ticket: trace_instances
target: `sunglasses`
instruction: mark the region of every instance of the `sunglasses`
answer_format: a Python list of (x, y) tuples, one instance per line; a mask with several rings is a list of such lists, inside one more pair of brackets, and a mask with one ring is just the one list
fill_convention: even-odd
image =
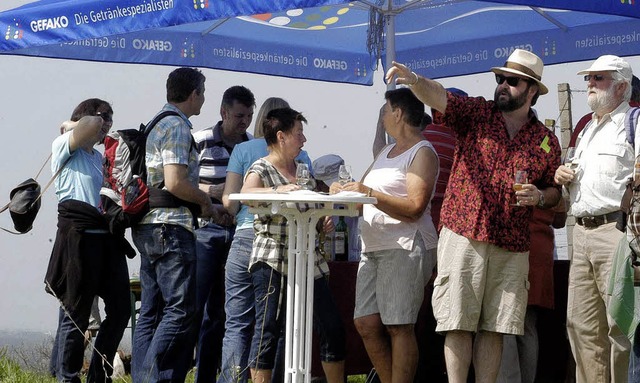
[(501, 84), (505, 82), (506, 81), (509, 86), (513, 87), (517, 87), (521, 80), (524, 81), (528, 81), (524, 79), (517, 77), (507, 77), (499, 74), (495, 74), (497, 84)]
[(104, 122), (108, 123), (113, 122), (112, 117), (109, 113), (105, 112), (97, 112), (96, 115), (97, 116), (101, 117)]
[(586, 74), (588, 75), (584, 75), (584, 79), (587, 83), (588, 82), (593, 79), (594, 81), (598, 82), (602, 81), (606, 79), (610, 79), (610, 77), (606, 77), (603, 75), (599, 74), (595, 74), (591, 75), (592, 74)]

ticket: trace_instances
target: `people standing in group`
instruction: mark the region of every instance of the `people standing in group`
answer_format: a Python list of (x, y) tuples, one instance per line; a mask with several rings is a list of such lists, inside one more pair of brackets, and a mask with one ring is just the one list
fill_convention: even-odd
[(611, 269), (611, 261), (617, 246), (624, 234), (616, 225), (625, 223), (620, 204), (628, 179), (632, 177), (637, 151), (627, 140), (624, 121), (632, 91), (632, 69), (624, 59), (609, 54), (599, 57), (590, 67), (579, 72), (587, 84), (588, 105), (593, 112), (591, 120), (580, 134), (576, 148), (577, 170), (561, 165), (555, 173), (555, 181), (568, 188), (571, 204), (571, 214), (576, 217), (576, 225), (573, 230), (573, 254), (569, 275), (569, 289), (567, 307), (567, 328), (571, 347), (576, 363), (576, 382), (626, 382), (631, 344), (607, 312), (611, 297), (606, 293)]
[[(253, 281), (248, 268), (255, 236), (253, 228), (254, 214), (248, 213), (248, 207), (238, 201), (232, 201), (227, 197), (233, 193), (239, 193), (243, 185), (243, 180), (250, 166), (257, 160), (268, 155), (267, 144), (265, 140), (262, 126), (271, 110), (290, 107), (283, 98), (270, 97), (262, 103), (255, 122), (255, 139), (236, 145), (229, 160), (223, 198), (224, 206), (230, 214), (235, 214), (236, 230), (228, 255), (225, 271), (225, 332), (223, 341), (221, 371), (218, 379), (218, 383), (246, 383), (249, 375), (248, 368), (250, 348), (252, 344), (253, 326), (255, 322), (255, 299)], [(306, 152), (302, 149), (296, 160), (307, 163), (310, 169), (312, 164)], [(273, 381), (277, 381), (278, 376), (273, 376)]]
[[(254, 382), (271, 383), (278, 338), (284, 321), (287, 267), (288, 258), (287, 249), (287, 222), (284, 216), (276, 214), (260, 214), (255, 216), (254, 225), (255, 235), (249, 268), (254, 285), (256, 321), (249, 363), (251, 370), (251, 377)], [(306, 141), (301, 124), (307, 120), (298, 112), (290, 108), (283, 108), (270, 111), (264, 124), (264, 137), (270, 153), (252, 164), (245, 177), (241, 192), (262, 193), (277, 193), (299, 190), (300, 186), (296, 184), (296, 159)], [(345, 333), (336, 305), (331, 296), (326, 276), (329, 270), (325, 260), (316, 252), (316, 258), (313, 311), (314, 317), (314, 326), (320, 336), (322, 365), (328, 382), (337, 383), (344, 381)], [(323, 219), (321, 230), (331, 230), (330, 219)]]
[(335, 183), (331, 186), (331, 191), (357, 191), (377, 199), (376, 205), (363, 205), (363, 223), (361, 227), (362, 253), (356, 283), (356, 300), (354, 314), (354, 322), (381, 382), (413, 382), (418, 360), (418, 347), (414, 328), (423, 299), (425, 286), (431, 277), (436, 258), (437, 234), (430, 215), (430, 201), (434, 192), (439, 169), (438, 158), (434, 148), (421, 134), (421, 123), (424, 113), (424, 104), (414, 96), (408, 88), (386, 91), (382, 120), (385, 131), (395, 142), (383, 148), (360, 182), (353, 182), (342, 185)]
[(202, 218), (217, 217), (208, 193), (198, 189), (198, 154), (193, 141), (190, 117), (199, 115), (205, 100), (205, 76), (196, 68), (178, 68), (170, 73), (166, 82), (167, 102), (160, 112), (171, 111), (178, 114), (165, 117), (156, 124), (147, 137), (146, 153), (147, 185), (176, 200), (175, 207), (152, 207), (137, 226), (131, 228), (134, 242), (140, 253), (141, 306), (133, 338), (132, 357), (132, 377), (135, 382), (183, 382), (192, 362), (192, 352), (189, 351), (196, 312), (196, 239), (194, 226), (197, 212)]
[(62, 124), (61, 135), (52, 142), (51, 170), (56, 176), (54, 183), (58, 200), (58, 226), (55, 240), (45, 279), (46, 290), (57, 298), (60, 304), (58, 326), (51, 357), (50, 371), (61, 382), (81, 383), (80, 373), (83, 366), (85, 339), (94, 298), (99, 295), (104, 300), (105, 316), (95, 341), (86, 381), (91, 383), (109, 381), (113, 370), (112, 362), (130, 316), (130, 303), (128, 271), (124, 250), (124, 237), (110, 233), (106, 219), (100, 210), (100, 189), (103, 183), (102, 154), (93, 147), (103, 142), (112, 125), (113, 110), (108, 102), (94, 98), (81, 102), (74, 110), (70, 119)]
[(198, 131), (193, 135), (199, 154), (199, 188), (209, 195), (218, 214), (216, 219), (200, 220), (199, 227), (196, 231), (196, 246), (197, 264), (196, 283), (197, 287), (196, 300), (198, 314), (195, 328), (196, 338), (196, 383), (213, 382), (216, 378), (220, 362), (224, 330), (224, 267), (236, 227), (233, 214), (228, 213), (222, 203), (222, 196), (225, 186), (226, 172), (230, 156), (235, 146), (253, 138), (247, 131), (253, 118), (255, 103), (255, 97), (249, 89), (243, 86), (232, 86), (223, 93), (220, 109), (221, 120), (215, 126)]
[[(453, 165), (441, 214), (441, 230), (438, 245), (438, 270), (433, 297), (434, 314), (438, 323), (436, 330), (445, 333), (445, 356), (449, 382), (466, 382), (469, 368), (473, 358), (476, 382), (494, 382), (500, 365), (503, 334), (523, 335), (527, 300), (528, 253), (530, 244), (529, 223), (533, 206), (548, 208), (556, 205), (561, 195), (559, 188), (553, 185), (553, 175), (560, 162), (560, 146), (557, 139), (537, 118), (531, 108), (548, 90), (541, 81), (543, 64), (539, 56), (517, 48), (509, 57), (503, 67), (492, 68), (497, 82), (493, 102), (480, 97), (460, 97), (448, 92), (438, 82), (419, 76), (402, 64), (394, 63), (387, 73), (386, 80), (407, 85), (420, 100), (444, 114), (444, 124), (454, 131), (457, 141)], [(527, 178), (520, 191), (514, 191), (514, 174), (517, 170), (527, 171)]]

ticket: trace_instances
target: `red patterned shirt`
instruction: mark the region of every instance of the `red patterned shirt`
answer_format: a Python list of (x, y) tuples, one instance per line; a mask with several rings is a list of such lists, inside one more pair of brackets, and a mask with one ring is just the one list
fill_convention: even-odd
[(529, 121), (521, 128), (513, 139), (509, 137), (502, 114), (497, 108), (495, 102), (479, 97), (459, 97), (448, 94), (447, 108), (444, 117), (444, 124), (452, 128), (457, 139), (453, 165), (441, 214), (442, 225), (463, 236), (478, 241), (487, 242), (511, 251), (522, 252), (529, 250), (529, 222), (533, 207), (510, 206), (515, 200), (513, 175), (516, 169), (528, 171), (528, 181), (543, 189), (553, 184), (553, 176), (560, 163), (561, 148), (555, 135), (540, 122), (531, 111)]

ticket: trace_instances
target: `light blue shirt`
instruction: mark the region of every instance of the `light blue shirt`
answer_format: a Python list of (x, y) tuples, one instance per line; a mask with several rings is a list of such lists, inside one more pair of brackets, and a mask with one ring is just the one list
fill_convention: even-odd
[[(233, 150), (227, 168), (227, 172), (231, 172), (242, 175), (243, 178), (252, 164), (257, 160), (268, 155), (267, 145), (264, 138), (258, 138), (241, 143), (236, 145)], [(239, 210), (236, 215), (236, 221), (237, 223), (236, 230), (253, 227), (254, 214), (249, 213), (247, 206), (241, 204)], [(302, 150), (295, 160), (307, 163), (310, 169), (312, 169), (312, 163), (306, 151)]]
[(59, 202), (61, 202), (71, 199), (85, 202), (97, 208), (100, 206), (100, 197), (99, 193), (103, 182), (102, 161), (102, 154), (93, 148), (90, 154), (81, 147), (70, 153), (70, 141), (72, 130), (58, 137), (52, 142), (52, 149), (51, 168), (53, 175), (69, 159), (64, 168), (56, 178), (54, 183), (57, 197)]

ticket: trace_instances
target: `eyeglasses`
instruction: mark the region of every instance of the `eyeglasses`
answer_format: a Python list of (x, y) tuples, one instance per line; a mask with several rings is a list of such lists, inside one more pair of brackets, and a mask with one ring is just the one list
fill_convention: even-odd
[(101, 117), (104, 122), (107, 123), (111, 123), (113, 122), (112, 117), (109, 113), (105, 112), (97, 112), (96, 115), (97, 116)]
[(501, 84), (505, 82), (506, 81), (509, 86), (513, 87), (517, 87), (521, 80), (524, 81), (528, 81), (524, 79), (517, 77), (507, 77), (499, 74), (495, 74), (497, 84)]
[(598, 82), (602, 81), (606, 79), (611, 79), (610, 77), (606, 77), (603, 75), (599, 74), (595, 74), (591, 75), (592, 74), (586, 74), (588, 75), (584, 75), (584, 81), (588, 82), (593, 79), (594, 81)]

